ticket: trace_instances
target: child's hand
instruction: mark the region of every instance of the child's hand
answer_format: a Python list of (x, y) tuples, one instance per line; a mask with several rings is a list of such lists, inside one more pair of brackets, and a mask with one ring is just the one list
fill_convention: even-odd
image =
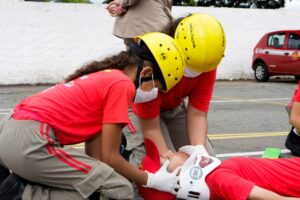
[(170, 158), (170, 160), (169, 158), (170, 163), (167, 169), (170, 172), (174, 171), (178, 166), (182, 166), (188, 158), (189, 156), (187, 154), (180, 152), (174, 152)]

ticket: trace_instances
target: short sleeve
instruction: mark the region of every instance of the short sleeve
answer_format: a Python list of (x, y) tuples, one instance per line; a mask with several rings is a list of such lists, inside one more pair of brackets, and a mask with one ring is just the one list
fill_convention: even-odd
[(292, 101), (300, 102), (300, 91), (299, 93), (300, 87), (300, 82), (299, 82), (297, 90), (296, 89), (294, 95), (292, 99), (294, 100)]
[(161, 96), (159, 95), (157, 98), (151, 101), (143, 103), (133, 104), (133, 110), (136, 115), (141, 118), (145, 119), (149, 119), (154, 118), (159, 115), (160, 111), (161, 100)]
[(199, 110), (204, 112), (208, 112), (210, 103), (213, 93), (214, 86), (216, 77), (216, 70), (212, 70), (214, 71), (204, 73), (199, 77), (197, 83), (197, 87), (194, 87), (189, 96), (189, 100), (192, 106)]
[(128, 114), (128, 110), (132, 103), (134, 98), (135, 90), (133, 83), (129, 81), (121, 81), (112, 85), (108, 91), (104, 106), (103, 119), (103, 123), (123, 123), (124, 125), (129, 123)]

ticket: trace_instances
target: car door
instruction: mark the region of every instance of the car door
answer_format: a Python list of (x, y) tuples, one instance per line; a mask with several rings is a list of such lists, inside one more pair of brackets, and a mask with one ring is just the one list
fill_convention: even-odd
[(287, 62), (286, 58), (289, 57), (285, 55), (285, 54), (287, 50), (286, 45), (286, 36), (287, 36), (286, 32), (277, 32), (279, 33), (274, 33), (269, 35), (267, 41), (267, 47), (264, 51), (265, 55), (265, 61), (268, 67), (269, 72), (272, 73), (276, 74), (287, 73), (286, 62)]
[(287, 45), (287, 49), (284, 54), (285, 54), (285, 59), (284, 57), (285, 62), (284, 64), (286, 68), (287, 71), (291, 74), (300, 74), (300, 34), (296, 32), (292, 32), (288, 33)]

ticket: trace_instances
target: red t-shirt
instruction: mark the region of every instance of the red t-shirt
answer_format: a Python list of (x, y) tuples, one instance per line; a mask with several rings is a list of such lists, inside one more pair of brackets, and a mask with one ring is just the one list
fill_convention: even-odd
[(101, 132), (103, 124), (110, 123), (121, 123), (125, 125), (129, 122), (128, 115), (128, 109), (133, 101), (135, 90), (132, 80), (120, 70), (106, 70), (87, 75), (65, 84), (63, 83), (57, 85), (25, 99), (18, 104), (15, 109), (14, 119), (30, 119), (40, 121), (46, 123), (52, 127), (60, 143), (64, 145), (69, 144), (73, 144), (87, 141), (92, 138), (98, 133)]
[(293, 157), (293, 158), (270, 159), (256, 158), (234, 158), (223, 161), (221, 165), (205, 178), (210, 190), (210, 199), (213, 200), (219, 199), (226, 200), (246, 200), (255, 185), (285, 196), (300, 197), (300, 172), (299, 168), (300, 164), (300, 158)]
[(133, 104), (133, 109), (135, 114), (140, 117), (146, 119), (153, 118), (159, 115), (160, 109), (169, 110), (173, 109), (180, 105), (184, 98), (187, 97), (189, 98), (189, 103), (194, 107), (199, 110), (204, 112), (208, 112), (210, 102), (212, 97), (214, 85), (216, 77), (216, 70), (212, 70), (214, 71), (204, 73), (194, 78), (183, 77), (181, 81), (173, 88), (169, 92), (165, 93), (160, 93), (157, 99), (148, 102), (136, 104)]
[(296, 89), (292, 98), (292, 102), (295, 101), (300, 102), (300, 91), (299, 93), (300, 89), (300, 82), (299, 82), (297, 90)]
[(293, 109), (292, 108), (293, 103), (296, 101), (296, 102), (300, 102), (300, 92), (297, 91), (300, 91), (300, 81), (298, 84), (298, 88), (294, 90), (294, 93), (292, 97), (290, 102), (288, 104), (288, 106), (287, 104), (289, 110)]

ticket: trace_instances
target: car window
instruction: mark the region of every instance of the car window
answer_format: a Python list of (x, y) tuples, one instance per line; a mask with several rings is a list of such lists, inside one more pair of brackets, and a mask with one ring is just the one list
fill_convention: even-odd
[(289, 35), (288, 42), (288, 48), (291, 49), (300, 49), (300, 36), (298, 34), (294, 33), (290, 33)]
[(279, 33), (271, 35), (270, 35), (268, 39), (268, 45), (269, 47), (280, 48), (284, 46), (285, 35), (287, 34), (284, 33)]

